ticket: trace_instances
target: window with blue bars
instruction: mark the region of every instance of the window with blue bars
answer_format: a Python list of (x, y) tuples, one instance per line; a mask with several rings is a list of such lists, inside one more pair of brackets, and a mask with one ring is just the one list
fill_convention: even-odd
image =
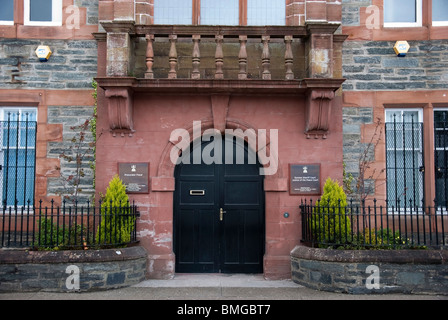
[(36, 108), (25, 108), (21, 109), (15, 108), (4, 108), (0, 110), (0, 124), (1, 128), (0, 133), (0, 193), (2, 196), (2, 206), (21, 206), (29, 204), (33, 204), (34, 200), (35, 169), (36, 147), (37, 115)]
[(386, 114), (385, 134), (386, 140), (386, 166), (387, 188), (387, 198), (389, 206), (395, 206), (399, 207), (408, 206), (411, 202), (415, 205), (420, 205), (424, 198), (423, 185), (424, 187), (423, 136), (422, 109), (387, 109)]

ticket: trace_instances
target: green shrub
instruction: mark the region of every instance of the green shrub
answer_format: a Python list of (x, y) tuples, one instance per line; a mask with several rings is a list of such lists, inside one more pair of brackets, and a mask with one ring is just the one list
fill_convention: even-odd
[(59, 227), (49, 218), (45, 218), (45, 215), (41, 214), (40, 213), (38, 221), (38, 229), (36, 233), (36, 237), (34, 245), (38, 250), (49, 250), (56, 249), (64, 243), (66, 237), (63, 228)]
[(106, 194), (101, 205), (101, 221), (97, 231), (97, 243), (102, 245), (109, 244), (124, 244), (130, 242), (131, 238), (131, 234), (134, 228), (135, 222), (135, 217), (130, 216), (130, 211), (129, 199), (126, 193), (126, 187), (118, 176), (116, 174), (112, 180), (111, 180), (107, 189)]
[(322, 247), (328, 247), (324, 244), (337, 245), (343, 245), (349, 242), (351, 234), (351, 225), (350, 218), (346, 215), (347, 199), (345, 192), (338, 182), (328, 178), (324, 186), (324, 192), (319, 202), (317, 203), (312, 216), (311, 226), (313, 233), (317, 237), (316, 241), (319, 243), (323, 243)]
[(89, 239), (89, 233), (84, 226), (79, 224), (63, 225), (58, 225), (55, 220), (50, 219), (41, 213), (38, 220), (38, 229), (35, 236), (34, 247), (38, 250), (54, 250), (77, 249), (86, 249), (86, 238)]

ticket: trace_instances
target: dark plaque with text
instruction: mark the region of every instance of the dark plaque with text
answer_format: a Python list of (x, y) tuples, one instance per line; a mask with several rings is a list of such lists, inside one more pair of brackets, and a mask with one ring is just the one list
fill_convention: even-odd
[(305, 165), (290, 165), (290, 194), (303, 195), (321, 195), (320, 176), (320, 164), (307, 164)]
[(126, 193), (149, 193), (149, 163), (119, 163), (119, 176), (122, 181), (126, 187)]

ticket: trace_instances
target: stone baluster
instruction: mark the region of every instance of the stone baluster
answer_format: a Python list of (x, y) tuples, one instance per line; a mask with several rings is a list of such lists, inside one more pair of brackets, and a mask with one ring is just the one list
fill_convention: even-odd
[(150, 34), (146, 35), (147, 46), (146, 53), (146, 63), (147, 69), (145, 73), (145, 78), (149, 79), (153, 79), (154, 78), (154, 74), (152, 69), (154, 61), (154, 52), (153, 47), (154, 35)]
[(270, 36), (262, 36), (263, 49), (262, 56), (262, 68), (263, 66), (262, 79), (265, 80), (271, 80), (270, 63), (270, 55), (269, 46)]
[(178, 59), (177, 51), (176, 46), (177, 39), (177, 35), (169, 35), (169, 40), (171, 45), (170, 47), (169, 56), (169, 60), (170, 70), (168, 76), (169, 79), (176, 79), (177, 77), (177, 71), (176, 71)]
[(285, 36), (285, 48), (286, 46), (285, 55), (285, 60), (286, 74), (285, 79), (288, 80), (293, 80), (294, 78), (294, 74), (292, 70), (293, 66), (293, 57), (292, 46), (293, 36)]
[(193, 44), (192, 64), (193, 67), (191, 77), (193, 79), (200, 79), (200, 73), (199, 69), (200, 63), (200, 53), (199, 44), (201, 36), (199, 35), (193, 35), (192, 38), (194, 45)]
[(222, 43), (223, 43), (223, 36), (221, 35), (217, 35), (216, 34), (215, 39), (217, 46), (216, 45), (215, 62), (216, 68), (215, 75), (215, 79), (224, 79), (223, 67), (224, 59)]
[(240, 72), (239, 70), (238, 78), (239, 80), (243, 80), (247, 79), (247, 51), (246, 46), (247, 40), (247, 36), (239, 36), (240, 47), (239, 56), (238, 55), (239, 61), (239, 66)]

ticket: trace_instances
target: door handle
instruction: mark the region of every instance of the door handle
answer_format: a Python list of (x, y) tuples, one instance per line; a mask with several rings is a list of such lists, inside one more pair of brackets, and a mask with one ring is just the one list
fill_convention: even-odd
[(220, 210), (220, 221), (224, 221), (223, 220), (224, 213), (226, 213), (226, 211), (224, 211), (221, 207)]

